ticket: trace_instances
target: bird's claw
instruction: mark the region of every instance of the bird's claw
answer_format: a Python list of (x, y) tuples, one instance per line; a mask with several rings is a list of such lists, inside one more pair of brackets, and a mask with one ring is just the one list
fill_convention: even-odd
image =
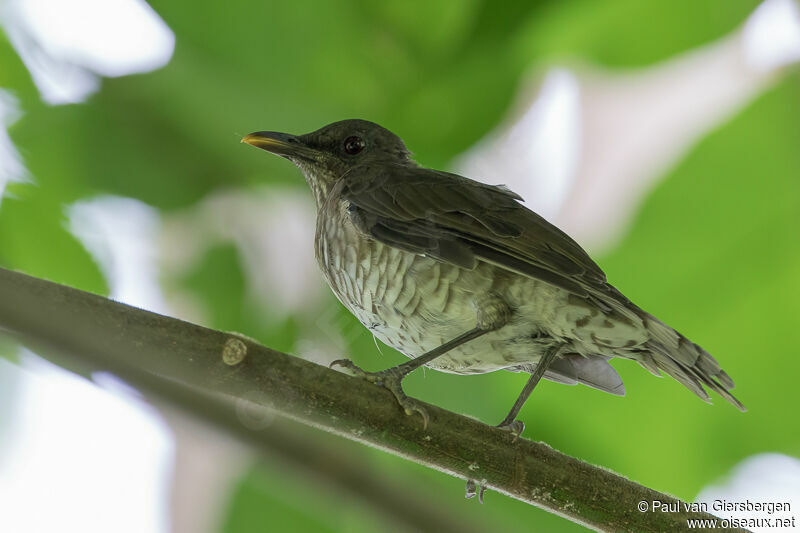
[(423, 418), (423, 430), (427, 429), (430, 418), (427, 411), (420, 402), (414, 399), (407, 397), (401, 390), (402, 398), (398, 396), (396, 392), (392, 390), (400, 405), (403, 408), (406, 415), (411, 416), (416, 412)]
[(508, 423), (504, 422), (496, 426), (497, 427), (505, 431), (509, 431), (513, 436), (512, 442), (516, 442), (516, 441), (524, 431), (525, 425), (521, 420), (515, 420)]
[(365, 380), (371, 383), (374, 383), (383, 386), (384, 376), (388, 371), (373, 372), (369, 372), (362, 369), (350, 360), (348, 359), (338, 359), (340, 360), (335, 360), (329, 364), (330, 369), (338, 366), (347, 369), (351, 375)]
[(364, 371), (350, 360), (348, 359), (338, 359), (333, 361), (329, 364), (329, 368), (333, 368), (337, 366), (351, 370), (357, 374), (359, 372), (364, 373)]
[(365, 371), (356, 365), (350, 360), (346, 359), (341, 359), (331, 362), (329, 367), (339, 366), (347, 369), (355, 376), (382, 387), (392, 392), (400, 406), (408, 416), (419, 413), (423, 420), (423, 429), (427, 429), (430, 418), (426, 410), (419, 401), (408, 397), (404, 392), (402, 388), (401, 382), (404, 375), (394, 371), (392, 369), (376, 372), (369, 372)]
[(477, 495), (479, 503), (484, 504), (483, 499), (486, 488), (485, 481), (484, 479), (479, 485), (474, 479), (468, 479), (466, 483), (465, 492), (465, 499), (471, 499)]

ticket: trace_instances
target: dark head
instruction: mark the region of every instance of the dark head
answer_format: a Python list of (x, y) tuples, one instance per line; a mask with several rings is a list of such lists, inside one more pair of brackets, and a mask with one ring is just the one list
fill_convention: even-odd
[(322, 204), (332, 186), (351, 168), (368, 163), (389, 163), (405, 165), (414, 164), (402, 140), (390, 131), (372, 122), (358, 119), (351, 119), (332, 123), (314, 132), (302, 135), (297, 135), (268, 131), (255, 132), (243, 137), (242, 142), (261, 148), (286, 158), (300, 168), (313, 192), (318, 205)]

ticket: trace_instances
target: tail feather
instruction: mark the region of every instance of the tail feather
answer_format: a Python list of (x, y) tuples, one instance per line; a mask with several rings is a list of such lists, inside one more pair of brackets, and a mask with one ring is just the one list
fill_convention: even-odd
[(640, 365), (650, 372), (652, 374), (657, 377), (663, 377), (653, 357), (650, 353), (643, 352), (637, 359)]
[(735, 387), (735, 385), (732, 379), (725, 371), (720, 369), (719, 373), (716, 377), (722, 384), (725, 388), (727, 390), (731, 389)]
[(651, 338), (645, 345), (649, 350), (637, 358), (642, 366), (652, 372), (654, 369), (663, 371), (681, 383), (705, 401), (710, 402), (710, 398), (703, 385), (719, 394), (741, 411), (746, 411), (745, 406), (728, 391), (734, 387), (734, 382), (709, 353), (651, 315), (646, 314), (643, 319)]

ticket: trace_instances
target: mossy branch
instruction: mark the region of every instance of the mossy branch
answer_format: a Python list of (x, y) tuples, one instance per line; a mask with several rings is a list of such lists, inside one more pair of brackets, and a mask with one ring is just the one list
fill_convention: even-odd
[(555, 451), (545, 444), (514, 438), (509, 433), (429, 404), (430, 423), (424, 430), (420, 418), (403, 414), (390, 392), (366, 382), (236, 336), (121, 304), (109, 299), (0, 268), (0, 326), (41, 347), (56, 351), (87, 369), (111, 371), (135, 387), (167, 399), (253, 443), (267, 430), (249, 422), (247, 414), (265, 410), (385, 451), (463, 479), (473, 479), (490, 489), (542, 508), (599, 531), (624, 531), (647, 532), (688, 530), (687, 519), (714, 519), (712, 515), (681, 510), (667, 513), (638, 510), (640, 502), (678, 503), (674, 498), (635, 483), (616, 474)]

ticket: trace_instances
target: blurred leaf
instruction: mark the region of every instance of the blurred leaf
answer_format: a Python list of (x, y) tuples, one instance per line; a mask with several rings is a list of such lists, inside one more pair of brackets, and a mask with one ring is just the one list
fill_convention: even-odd
[(587, 0), (576, 0), (545, 11), (541, 18), (529, 20), (529, 25), (519, 33), (519, 53), (524, 57), (573, 58), (611, 67), (638, 67), (669, 59), (673, 55), (685, 52), (728, 34), (737, 26), (760, 4), (761, 0), (708, 0), (701, 2), (690, 0), (675, 0), (668, 2), (642, 2), (638, 0), (609, 0), (602, 2)]

